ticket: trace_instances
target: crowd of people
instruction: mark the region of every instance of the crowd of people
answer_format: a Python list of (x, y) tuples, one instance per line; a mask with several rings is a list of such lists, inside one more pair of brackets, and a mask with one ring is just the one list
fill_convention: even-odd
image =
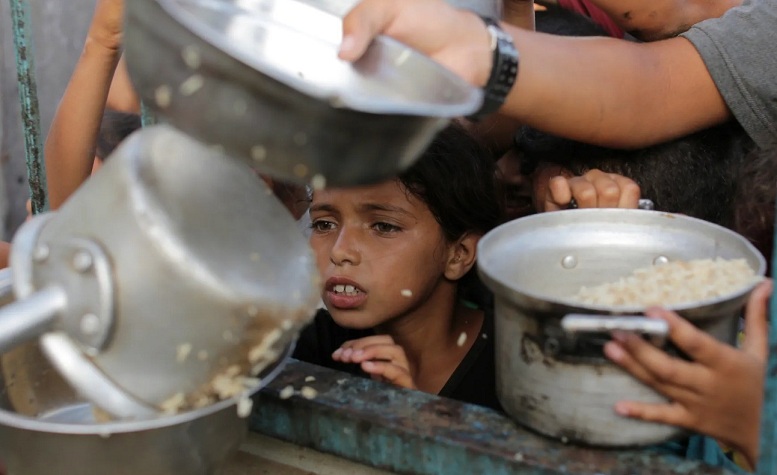
[[(498, 113), (477, 121), (461, 118), (440, 133), (417, 162), (392, 181), (352, 188), (310, 189), (261, 176), (297, 219), (309, 219), (309, 237), (323, 280), (322, 307), (301, 336), (294, 356), (301, 360), (502, 411), (496, 395), (493, 310), (489, 293), (480, 283), (475, 272), (479, 239), (502, 222), (531, 214), (568, 208), (573, 201), (581, 208), (636, 208), (640, 198), (650, 198), (658, 210), (688, 215), (730, 228), (748, 238), (771, 261), (777, 179), (777, 59), (766, 46), (777, 30), (777, 0), (646, 1), (642, 0), (506, 0), (501, 28), (511, 38), (520, 57), (516, 80)], [(636, 336), (616, 334), (603, 350), (609, 359), (671, 400), (666, 405), (624, 401), (612, 409), (622, 416), (683, 426), (717, 449), (720, 457), (693, 455), (687, 442), (681, 453), (725, 466), (752, 469), (758, 461), (760, 420), (767, 353), (767, 303), (772, 291), (769, 279), (753, 291), (745, 314), (745, 341), (738, 349), (717, 341), (672, 312), (655, 307), (646, 314), (668, 321), (671, 341), (690, 358), (674, 358)], [(140, 127), (139, 106), (121, 58), (123, 0), (98, 0), (88, 37), (46, 139), (45, 155), (50, 206), (56, 210), (107, 158), (120, 141)], [(437, 0), (363, 0), (345, 18), (340, 58), (355, 62), (377, 34), (389, 35), (425, 53), (477, 87), (487, 86), (495, 60), (487, 26), (479, 16)]]

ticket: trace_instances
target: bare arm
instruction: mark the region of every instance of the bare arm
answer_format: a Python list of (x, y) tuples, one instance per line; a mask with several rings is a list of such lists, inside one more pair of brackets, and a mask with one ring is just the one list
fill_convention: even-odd
[[(518, 79), (500, 112), (526, 124), (553, 134), (589, 143), (618, 148), (636, 148), (666, 141), (726, 121), (730, 113), (696, 49), (684, 38), (675, 38), (648, 44), (638, 44), (610, 38), (572, 38), (541, 34), (505, 25), (505, 29), (512, 35), (521, 57)], [(473, 14), (452, 8), (438, 0), (365, 0), (345, 18), (345, 33), (341, 57), (353, 60), (361, 55), (372, 37), (382, 32), (423, 51), (475, 85), (483, 86), (491, 69), (488, 35), (482, 22)], [(433, 26), (421, 23), (429, 14), (438, 19)]]
[(90, 175), (93, 165), (95, 144), (98, 135), (111, 81), (120, 56), (122, 0), (100, 0), (81, 55), (58, 107), (45, 143), (45, 158), (50, 205), (52, 209), (57, 209)]
[(706, 19), (720, 17), (729, 9), (742, 3), (742, 0), (589, 0), (604, 11), (623, 29), (639, 39), (650, 41), (676, 36), (685, 31), (695, 24)]
[(110, 87), (106, 105), (108, 109), (136, 114), (140, 114), (140, 100), (132, 85), (123, 55), (115, 71)]

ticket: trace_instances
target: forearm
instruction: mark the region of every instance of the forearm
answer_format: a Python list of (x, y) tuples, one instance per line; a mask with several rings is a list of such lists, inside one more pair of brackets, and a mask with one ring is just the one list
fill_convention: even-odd
[(568, 38), (527, 32), (508, 26), (521, 57), (518, 78), (501, 112), (510, 115), (531, 126), (563, 137), (610, 147), (635, 148), (666, 141), (725, 121), (730, 114), (695, 48), (686, 39), (676, 38), (650, 44), (640, 44), (607, 38)]
[(649, 1), (641, 0), (590, 0), (609, 15), (621, 28), (634, 36), (643, 40), (650, 41), (676, 36), (685, 31), (695, 24), (706, 19), (720, 17), (729, 9), (740, 4), (743, 0), (653, 0)]
[(45, 143), (45, 157), (50, 207), (56, 210), (89, 176), (93, 165), (95, 144), (98, 135), (112, 77), (119, 59), (119, 51), (108, 48), (87, 38), (84, 48), (68, 85), (58, 107)]
[(507, 0), (503, 2), (503, 9), (502, 20), (511, 25), (529, 30), (535, 30), (534, 2), (530, 0)]

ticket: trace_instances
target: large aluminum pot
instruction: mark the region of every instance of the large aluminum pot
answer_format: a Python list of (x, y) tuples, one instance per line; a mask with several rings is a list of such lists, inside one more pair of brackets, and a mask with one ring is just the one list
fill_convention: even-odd
[[(607, 446), (647, 445), (664, 441), (682, 433), (679, 428), (623, 418), (615, 414), (613, 408), (617, 401), (665, 402), (664, 398), (605, 359), (601, 348), (608, 335), (595, 335), (587, 340), (567, 335), (561, 327), (562, 318), (569, 314), (636, 315), (645, 309), (634, 307), (598, 307), (581, 305), (571, 299), (581, 287), (615, 281), (636, 269), (665, 261), (710, 258), (744, 258), (756, 274), (762, 276), (765, 271), (765, 260), (752, 245), (739, 235), (716, 225), (686, 216), (643, 210), (594, 209), (562, 211), (535, 215), (509, 222), (491, 231), (479, 242), (478, 255), (479, 272), (485, 283), (495, 294), (496, 316), (496, 363), (498, 396), (507, 413), (518, 422), (544, 434), (564, 440)], [(722, 341), (734, 342), (740, 311), (753, 287), (749, 286), (721, 298), (670, 307)]]
[(224, 377), (256, 373), (273, 363), (301, 328), (311, 319), (320, 296), (320, 280), (310, 249), (291, 215), (247, 165), (213, 152), (169, 126), (161, 125), (137, 131), (118, 148), (98, 173), (88, 181), (56, 212), (40, 215), (24, 225), (14, 238), (11, 258), (14, 290), (18, 301), (1, 309), (4, 324), (31, 320), (22, 312), (24, 303), (55, 294), (53, 320), (37, 328), (43, 350), (60, 373), (84, 397), (118, 417), (141, 415), (132, 400), (162, 411), (177, 401), (189, 408), (220, 394), (216, 383)]
[(375, 40), (362, 59), (352, 64), (337, 58), (342, 32), (342, 19), (332, 12), (298, 0), (260, 0), (249, 2), (234, 0), (134, 0), (126, 4), (125, 56), (133, 83), (144, 102), (167, 121), (194, 138), (217, 147), (267, 173), (294, 181), (322, 185), (349, 185), (374, 182), (392, 177), (412, 163), (449, 119), (474, 112), (483, 100), (481, 92), (427, 57), (385, 36)]
[[(2, 371), (0, 375), (0, 458), (6, 465), (9, 475), (46, 475), (57, 473), (72, 475), (168, 475), (176, 473), (191, 475), (207, 475), (217, 473), (240, 446), (247, 432), (247, 414), (238, 414), (236, 399), (225, 400), (206, 407), (176, 415), (139, 421), (97, 422), (91, 405), (77, 395), (49, 364), (36, 343), (32, 342), (18, 347), (2, 357)], [(276, 364), (270, 372), (275, 373), (281, 366)]]

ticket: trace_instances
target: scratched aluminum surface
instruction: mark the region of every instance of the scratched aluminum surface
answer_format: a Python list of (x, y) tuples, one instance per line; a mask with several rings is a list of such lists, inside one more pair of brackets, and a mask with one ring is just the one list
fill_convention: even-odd
[[(518, 427), (510, 420), (491, 410), (414, 391), (408, 391), (292, 360), (278, 377), (258, 395), (251, 418), (252, 429), (264, 434), (377, 467), (410, 474), (442, 474), (451, 475), (506, 474), (637, 475), (641, 474), (714, 475), (731, 474), (725, 470), (644, 450), (624, 451), (600, 450), (566, 445), (531, 433)], [(308, 399), (303, 396), (302, 388), (307, 386), (315, 391), (315, 397)], [(289, 385), (295, 392), (289, 399), (282, 399), (281, 394)]]
[(12, 27), (15, 47), (17, 71), (17, 79), (20, 98), (22, 123), (24, 131), (28, 181), (31, 193), (31, 201), (33, 213), (38, 213), (47, 209), (45, 163), (44, 165), (41, 140), (40, 112), (39, 108), (35, 72), (34, 51), (30, 21), (29, 6), (26, 0), (10, 0)]

